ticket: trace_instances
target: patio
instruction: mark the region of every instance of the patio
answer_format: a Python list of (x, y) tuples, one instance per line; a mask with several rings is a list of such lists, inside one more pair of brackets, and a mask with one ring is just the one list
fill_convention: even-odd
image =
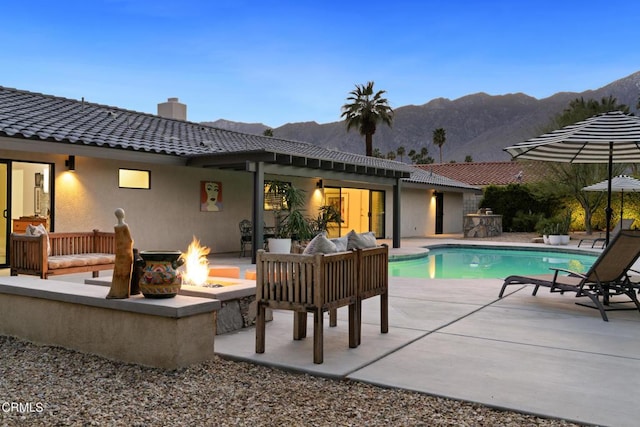
[[(222, 357), (318, 376), (350, 380), (483, 404), (490, 407), (589, 424), (624, 426), (635, 426), (640, 415), (636, 393), (640, 376), (640, 314), (636, 311), (609, 312), (610, 322), (603, 322), (598, 311), (575, 305), (575, 296), (551, 294), (542, 289), (536, 297), (531, 296), (531, 288), (514, 286), (502, 300), (497, 297), (502, 281), (498, 279), (468, 280), (424, 280), (391, 277), (390, 281), (389, 334), (379, 334), (379, 303), (376, 297), (363, 301), (363, 320), (362, 343), (358, 348), (348, 349), (347, 311), (340, 309), (338, 327), (325, 329), (324, 364), (313, 364), (312, 331), (301, 341), (292, 340), (292, 316), (290, 312), (274, 312), (274, 321), (267, 323), (265, 354), (255, 354), (255, 329), (251, 327), (216, 337), (215, 352)], [(392, 255), (418, 253), (435, 239), (403, 239), (402, 248), (392, 250)], [(245, 270), (253, 268), (248, 257), (240, 258), (235, 254), (224, 255), (215, 254), (213, 264), (238, 265), (243, 276)], [(514, 236), (504, 236), (495, 238), (464, 240), (470, 243), (520, 244), (531, 240), (523, 235), (520, 243), (506, 243)], [(438, 243), (453, 242), (460, 243), (460, 235), (438, 237)], [(68, 275), (59, 279), (82, 283), (87, 275)], [(572, 246), (579, 240), (574, 237)]]
[[(425, 280), (390, 277), (390, 331), (386, 336), (379, 333), (379, 304), (376, 298), (364, 301), (362, 343), (357, 349), (348, 349), (347, 310), (339, 310), (339, 327), (325, 329), (325, 359), (322, 365), (312, 364), (312, 330), (304, 341), (292, 341), (292, 315), (288, 312), (274, 312), (274, 321), (268, 323), (265, 354), (255, 354), (255, 330), (250, 328), (217, 337), (215, 352), (221, 356), (315, 375), (356, 380), (386, 387), (406, 389), (444, 397), (475, 402), (498, 408), (592, 424), (627, 426), (637, 425), (640, 414), (636, 393), (640, 376), (640, 314), (636, 311), (609, 312), (610, 322), (603, 322), (597, 310), (577, 306), (573, 295), (552, 294), (541, 290), (536, 297), (531, 296), (531, 286), (515, 287), (501, 300), (497, 297), (502, 281), (493, 279), (473, 280)], [(409, 239), (402, 242), (403, 247), (391, 251), (410, 253), (434, 241), (430, 239)], [(230, 257), (219, 262), (234, 262)], [(478, 243), (490, 244), (491, 238)]]

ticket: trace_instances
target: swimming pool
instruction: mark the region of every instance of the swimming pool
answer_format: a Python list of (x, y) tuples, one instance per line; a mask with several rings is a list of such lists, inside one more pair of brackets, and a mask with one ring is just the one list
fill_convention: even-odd
[(579, 272), (586, 272), (598, 256), (574, 252), (559, 252), (529, 248), (478, 246), (461, 246), (451, 245), (431, 247), (428, 256), (414, 259), (391, 261), (389, 265), (389, 275), (395, 277), (405, 277), (430, 279), (455, 278), (504, 278), (513, 274), (526, 275), (545, 274), (552, 273), (551, 267), (568, 269)]

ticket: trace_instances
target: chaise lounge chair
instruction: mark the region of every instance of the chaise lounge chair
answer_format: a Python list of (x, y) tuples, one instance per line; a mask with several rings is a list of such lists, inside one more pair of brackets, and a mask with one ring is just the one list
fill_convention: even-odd
[[(628, 230), (631, 226), (635, 220), (633, 219), (621, 219), (611, 231), (610, 234), (610, 239), (612, 239), (618, 234), (620, 230)], [(602, 237), (592, 238), (581, 239), (578, 244), (579, 248), (583, 242), (592, 242), (591, 248), (594, 248), (596, 244), (601, 244), (600, 248), (604, 248), (606, 242), (606, 238)]]
[[(606, 312), (612, 308), (604, 308), (610, 304), (609, 296), (625, 294), (635, 303), (636, 307), (640, 312), (640, 303), (637, 298), (635, 292), (637, 285), (630, 280), (629, 275), (630, 269), (640, 256), (640, 230), (621, 230), (604, 250), (585, 274), (578, 273), (563, 269), (552, 268), (554, 274), (530, 276), (523, 276), (513, 275), (506, 278), (499, 294), (501, 299), (507, 286), (529, 284), (535, 286), (532, 295), (535, 295), (541, 286), (550, 288), (550, 292), (575, 292), (577, 297), (585, 296), (591, 299), (595, 307), (588, 306), (594, 308), (598, 308), (604, 321), (608, 321)], [(563, 271), (569, 273), (569, 276), (559, 275)]]

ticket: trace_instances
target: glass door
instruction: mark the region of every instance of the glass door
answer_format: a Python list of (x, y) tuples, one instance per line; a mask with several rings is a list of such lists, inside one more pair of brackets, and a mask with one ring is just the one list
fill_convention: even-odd
[(384, 238), (385, 234), (385, 192), (377, 190), (370, 190), (370, 230), (375, 233), (376, 238)]
[(2, 214), (0, 218), (0, 267), (8, 267), (9, 232), (10, 233), (9, 227), (10, 223), (8, 219), (10, 216), (10, 212), (8, 204), (8, 196), (10, 185), (9, 175), (8, 171), (9, 167), (8, 162), (0, 160), (0, 210)]
[(328, 237), (333, 238), (342, 236), (342, 225), (344, 224), (345, 218), (344, 207), (342, 201), (340, 188), (325, 187), (324, 192), (324, 196), (325, 200), (324, 204), (332, 206), (338, 211), (343, 218), (343, 222), (340, 224), (333, 223), (329, 223), (327, 229), (327, 233)]

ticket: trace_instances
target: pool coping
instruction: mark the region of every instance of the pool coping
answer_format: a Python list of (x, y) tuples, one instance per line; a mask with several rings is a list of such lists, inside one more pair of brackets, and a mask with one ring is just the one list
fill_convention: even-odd
[[(481, 243), (438, 243), (423, 247), (428, 250), (433, 249), (458, 247), (459, 248), (464, 248), (473, 247), (491, 249), (515, 249), (534, 252), (535, 251), (548, 252), (589, 255), (598, 255), (603, 251), (601, 250), (588, 248), (581, 248), (562, 246), (555, 246), (543, 244), (538, 246), (531, 246), (523, 244), (488, 244), (485, 242)], [(428, 251), (421, 256), (428, 256)], [(406, 260), (411, 258), (402, 258)]]
[(589, 248), (581, 248), (540, 244), (513, 243), (505, 242), (496, 243), (478, 242), (467, 242), (463, 243), (455, 242), (447, 242), (445, 243), (440, 242), (429, 245), (413, 248), (409, 251), (403, 249), (402, 253), (389, 254), (389, 262), (406, 261), (428, 257), (431, 249), (450, 248), (466, 248), (473, 247), (487, 249), (514, 249), (528, 251), (538, 251), (570, 254), (583, 255), (599, 255), (602, 250)]

